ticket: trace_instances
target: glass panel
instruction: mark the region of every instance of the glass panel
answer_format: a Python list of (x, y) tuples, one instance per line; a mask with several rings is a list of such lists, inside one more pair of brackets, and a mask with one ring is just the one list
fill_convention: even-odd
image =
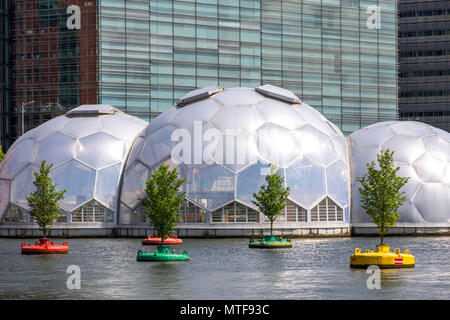
[(245, 206), (241, 204), (236, 202), (236, 222), (246, 222), (247, 218), (246, 217), (246, 206)]
[(103, 132), (99, 132), (80, 139), (80, 144), (77, 151), (76, 157), (82, 161), (98, 169), (111, 165), (122, 160), (124, 153), (124, 148), (123, 141), (108, 134)]
[(0, 222), (2, 217), (9, 203), (10, 187), (10, 185), (8, 181), (0, 181)]
[(270, 122), (279, 126), (287, 128), (293, 130), (306, 123), (301, 117), (299, 113), (295, 109), (297, 107), (278, 101), (271, 99), (267, 99), (255, 105), (255, 108), (263, 114)]
[(3, 222), (6, 223), (26, 223), (27, 221), (27, 212), (24, 210), (14, 206), (9, 206), (9, 207), (6, 213), (3, 218)]
[(248, 222), (259, 222), (260, 220), (260, 215), (258, 211), (252, 209), (247, 207), (248, 215)]
[(261, 114), (254, 109), (253, 107), (245, 105), (242, 101), (238, 100), (233, 100), (238, 102), (243, 105), (235, 106), (236, 102), (231, 102), (227, 105), (223, 106), (210, 120), (211, 124), (225, 134), (226, 130), (234, 132), (249, 133), (253, 132), (265, 122), (265, 121)]
[(286, 185), (291, 189), (290, 198), (291, 198), (302, 205), (307, 208), (309, 207), (320, 198), (321, 198), (326, 194), (324, 169), (314, 164), (310, 161), (304, 158), (296, 161), (286, 169)]
[(331, 165), (326, 169), (327, 177), (327, 187), (328, 193), (335, 199), (343, 206), (347, 205), (349, 201), (348, 198), (349, 197), (348, 176), (347, 166), (343, 163), (341, 161), (337, 161)]
[(297, 130), (298, 136), (298, 143), (300, 148), (305, 155), (310, 158), (325, 166), (329, 165), (334, 161), (338, 159), (338, 156), (334, 147), (334, 145), (329, 137), (325, 134), (309, 125), (306, 125)]
[(181, 108), (175, 116), (170, 122), (180, 128), (190, 128), (194, 123), (194, 121), (206, 121), (219, 109), (220, 105), (215, 101), (211, 99), (200, 101)]
[(212, 222), (214, 223), (218, 223), (223, 222), (223, 208), (219, 208), (221, 209), (216, 210), (211, 213), (212, 218)]
[(394, 136), (388, 140), (381, 145), (381, 148), (384, 150), (388, 149), (395, 152), (393, 156), (395, 161), (406, 162), (411, 163), (425, 153), (425, 149), (423, 144), (419, 137), (417, 138), (405, 136)]
[(11, 201), (19, 205), (24, 208), (28, 208), (28, 203), (27, 198), (30, 194), (36, 190), (36, 189), (33, 183), (35, 179), (34, 174), (35, 171), (40, 171), (37, 167), (30, 165), (20, 172), (11, 183), (11, 187), (10, 191)]
[(94, 197), (93, 196), (95, 183), (95, 170), (90, 168), (76, 160), (71, 160), (53, 169), (50, 173), (58, 190), (66, 189), (65, 198), (60, 202), (66, 209), (72, 210), (80, 204)]
[(140, 205), (135, 209), (133, 210), (132, 223), (135, 224), (142, 224), (150, 221), (147, 215), (146, 209), (141, 205)]
[(0, 175), (2, 178), (11, 179), (19, 173), (23, 168), (29, 164), (32, 159), (35, 147), (35, 142), (31, 139), (24, 139), (26, 140), (19, 139), (20, 142), (17, 146), (13, 145), (14, 149), (12, 148), (7, 152), (6, 156), (2, 162), (1, 170)]
[(186, 203), (186, 222), (189, 223), (195, 223), (196, 221), (195, 216), (196, 218), (196, 206), (190, 202), (188, 200)]
[(230, 223), (235, 222), (234, 204), (235, 203), (232, 203), (225, 206), (224, 207), (224, 212), (223, 210), (224, 218), (224, 222)]
[(39, 165), (40, 165), (43, 160), (47, 160), (47, 164), (52, 164), (56, 166), (64, 161), (69, 159), (73, 157), (76, 151), (77, 141), (73, 138), (60, 132), (56, 132), (45, 139), (38, 143), (38, 145), (34, 162)]
[(132, 208), (138, 204), (139, 198), (144, 197), (144, 192), (149, 174), (149, 169), (137, 161), (131, 168), (127, 170), (123, 177), (123, 183), (121, 191), (121, 201), (127, 205)]
[(101, 126), (106, 132), (111, 134), (116, 137), (120, 138), (124, 140), (132, 140), (141, 129), (148, 125), (147, 122), (135, 117), (129, 115), (124, 113), (117, 113), (113, 116), (104, 116), (100, 117)]
[(150, 167), (156, 166), (162, 161), (170, 156), (173, 148), (175, 144), (171, 140), (171, 135), (175, 128), (171, 125), (166, 125), (152, 134), (148, 136), (145, 141), (144, 146), (139, 156), (139, 158), (142, 162)]
[(211, 209), (215, 208), (233, 199), (234, 197), (234, 176), (231, 172), (219, 165), (199, 165), (192, 168), (188, 169), (188, 192), (189, 198), (204, 207)]
[(109, 209), (115, 211), (116, 207), (116, 202), (118, 190), (119, 176), (121, 167), (121, 163), (100, 170), (97, 174), (97, 179), (95, 191), (95, 198), (101, 201), (106, 204)]
[(81, 117), (79, 118), (71, 118), (69, 122), (61, 129), (61, 131), (70, 135), (76, 138), (80, 138), (101, 130), (101, 126), (98, 117)]
[(433, 183), (422, 184), (414, 198), (413, 203), (420, 213), (423, 218), (426, 222), (443, 222), (447, 223), (450, 217), (448, 208), (450, 207), (450, 189), (446, 185)]

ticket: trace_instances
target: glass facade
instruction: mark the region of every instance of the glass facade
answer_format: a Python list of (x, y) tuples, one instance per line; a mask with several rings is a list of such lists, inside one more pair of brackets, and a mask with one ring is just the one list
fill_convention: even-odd
[[(268, 83), (288, 89), (319, 110), (347, 134), (367, 125), (382, 120), (391, 120), (397, 118), (397, 52), (396, 1), (340, 0), (281, 1), (265, 0), (228, 0), (224, 1), (208, 0), (175, 1), (169, 0), (99, 0), (99, 68), (100, 82), (99, 95), (101, 103), (107, 103), (124, 108), (128, 112), (140, 114), (147, 120), (170, 107), (187, 92), (195, 88), (216, 85), (224, 87), (254, 87)], [(380, 29), (369, 29), (367, 25), (370, 15), (367, 10), (371, 5), (380, 6)]]
[(399, 83), (400, 88), (399, 97), (399, 108), (401, 120), (413, 120), (427, 123), (450, 132), (450, 37), (450, 5), (449, 1), (409, 0), (400, 0), (399, 5)]
[[(21, 134), (56, 116), (63, 114), (68, 110), (82, 104), (97, 103), (97, 97), (97, 54), (96, 1), (72, 0), (14, 0), (12, 4), (11, 38), (12, 60), (12, 111), (8, 116), (11, 131), (9, 144), (16, 140)], [(76, 14), (71, 10), (67, 10), (71, 6), (77, 6), (80, 10), (80, 24), (79, 28), (71, 26), (75, 21), (70, 18)]]
[(1, 90), (0, 97), (0, 145), (7, 149), (10, 136), (10, 126), (9, 117), (11, 105), (11, 93), (10, 70), (11, 66), (10, 55), (11, 50), (10, 45), (10, 22), (11, 24), (10, 15), (10, 0), (4, 0), (0, 2), (0, 86)]

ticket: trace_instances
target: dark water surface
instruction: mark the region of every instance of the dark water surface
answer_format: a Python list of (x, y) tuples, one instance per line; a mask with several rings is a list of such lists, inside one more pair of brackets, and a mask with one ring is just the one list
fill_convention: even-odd
[[(416, 257), (416, 267), (412, 269), (381, 270), (381, 289), (368, 289), (366, 283), (369, 276), (365, 270), (354, 270), (349, 268), (349, 258), (356, 247), (375, 249), (378, 238), (294, 239), (292, 249), (248, 249), (248, 239), (185, 239), (182, 246), (173, 247), (177, 252), (186, 249), (190, 252), (191, 260), (186, 262), (136, 262), (136, 256), (138, 249), (153, 250), (152, 246), (141, 246), (139, 239), (69, 239), (69, 255), (21, 256), (20, 249), (21, 239), (0, 239), (0, 299), (450, 299), (450, 237), (390, 237), (386, 239), (392, 248), (409, 249)], [(78, 265), (81, 271), (81, 290), (71, 290), (67, 288), (66, 281), (70, 275), (66, 271), (69, 265)], [(35, 243), (28, 238), (27, 242)]]

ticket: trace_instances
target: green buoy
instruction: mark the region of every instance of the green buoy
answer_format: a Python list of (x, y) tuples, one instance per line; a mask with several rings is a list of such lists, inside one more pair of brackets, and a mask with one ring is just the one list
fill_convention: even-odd
[(185, 261), (190, 259), (189, 254), (186, 250), (181, 254), (177, 254), (176, 255), (175, 250), (169, 251), (171, 250), (167, 247), (162, 246), (158, 246), (155, 252), (154, 253), (150, 253), (144, 252), (141, 250), (138, 251), (137, 256), (137, 261)]
[(292, 243), (290, 239), (289, 238), (285, 239), (280, 238), (282, 237), (270, 236), (265, 236), (264, 238), (257, 240), (256, 240), (252, 238), (250, 239), (249, 248), (288, 248), (292, 247)]

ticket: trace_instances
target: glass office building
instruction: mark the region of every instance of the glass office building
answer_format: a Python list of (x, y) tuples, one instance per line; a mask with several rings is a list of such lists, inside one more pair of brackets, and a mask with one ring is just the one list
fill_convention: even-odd
[(0, 2), (0, 83), (1, 87), (0, 100), (0, 145), (5, 145), (10, 134), (9, 129), (8, 117), (1, 115), (8, 115), (10, 111), (9, 109), (11, 105), (10, 98), (11, 93), (10, 72), (10, 0), (4, 0)]
[[(338, 0), (269, 1), (263, 0), (207, 0), (185, 1), (159, 0), (13, 0), (12, 5), (12, 28), (13, 86), (11, 124), (11, 144), (21, 133), (21, 104), (25, 103), (25, 131), (80, 104), (102, 103), (111, 105), (123, 111), (149, 121), (168, 108), (188, 92), (196, 88), (211, 85), (226, 87), (256, 87), (262, 84), (270, 84), (289, 89), (307, 103), (315, 107), (347, 134), (372, 123), (397, 118), (397, 52), (396, 1)], [(79, 28), (70, 29), (68, 22), (73, 12), (67, 9), (75, 5), (80, 9)], [(369, 28), (373, 6), (379, 9), (379, 28)]]
[(400, 87), (399, 108), (401, 120), (413, 120), (427, 123), (447, 131), (450, 131), (450, 16), (450, 1), (408, 0), (400, 0), (399, 5), (399, 86)]

